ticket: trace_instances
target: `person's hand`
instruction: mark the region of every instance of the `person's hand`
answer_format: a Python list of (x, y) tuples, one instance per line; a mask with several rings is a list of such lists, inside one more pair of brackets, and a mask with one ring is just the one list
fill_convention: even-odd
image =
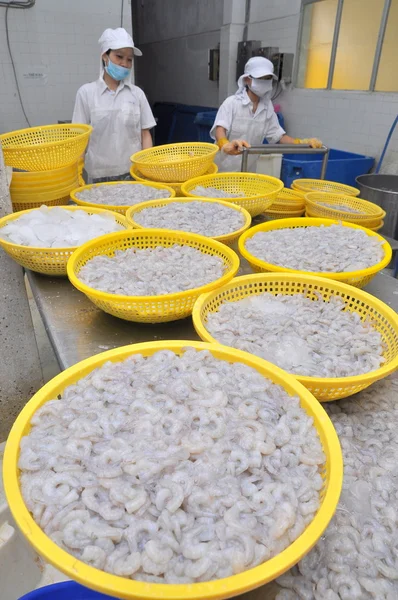
[(243, 148), (250, 148), (250, 144), (244, 140), (239, 139), (235, 139), (223, 145), (222, 150), (225, 153), (233, 156), (241, 154)]
[(311, 148), (321, 148), (323, 144), (322, 141), (316, 138), (306, 138), (304, 139), (296, 139), (295, 142), (297, 144), (305, 144), (310, 145)]

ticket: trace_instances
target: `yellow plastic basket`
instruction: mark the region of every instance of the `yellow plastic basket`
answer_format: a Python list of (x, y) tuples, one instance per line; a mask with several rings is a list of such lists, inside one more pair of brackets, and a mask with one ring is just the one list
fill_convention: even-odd
[(193, 190), (198, 186), (219, 189), (234, 194), (246, 194), (240, 197), (223, 198), (223, 200), (238, 205), (247, 210), (252, 217), (259, 215), (269, 208), (283, 188), (283, 182), (274, 177), (255, 173), (237, 172), (229, 173), (218, 173), (214, 175), (208, 175), (192, 179), (184, 183), (181, 188), (184, 195), (190, 197), (199, 197)]
[(38, 200), (36, 199), (25, 199), (17, 201), (14, 200), (13, 196), (11, 196), (13, 212), (15, 213), (31, 209), (40, 208), (40, 206), (45, 205), (49, 207), (62, 206), (66, 206), (69, 201), (69, 192), (66, 196), (62, 195), (58, 198), (51, 200), (43, 200), (41, 195)]
[(281, 210), (275, 209), (273, 204), (272, 208), (264, 212), (264, 216), (266, 217), (267, 221), (280, 219), (293, 218), (298, 218), (304, 215), (305, 211), (304, 208), (296, 211), (292, 210)]
[[(347, 216), (342, 219), (346, 222), (350, 222), (359, 225), (368, 229), (375, 230), (376, 227), (379, 227), (383, 219), (382, 217), (371, 219), (365, 219), (356, 221), (350, 218), (351, 213), (346, 213)], [(327, 217), (322, 217), (319, 215), (317, 210), (312, 210), (312, 207), (306, 206), (305, 216), (309, 217), (318, 218), (325, 218)], [(336, 217), (329, 216), (327, 218), (332, 219)]]
[[(390, 263), (392, 256), (392, 250), (390, 244), (381, 236), (377, 233), (354, 224), (346, 222), (340, 222), (335, 220), (315, 218), (291, 218), (263, 223), (246, 231), (239, 239), (238, 245), (240, 253), (250, 264), (255, 272), (272, 272), (276, 273), (281, 272), (301, 274), (308, 274), (315, 276), (327, 278), (361, 288), (368, 284), (378, 272), (384, 268)], [(330, 226), (338, 223), (346, 227), (360, 229), (364, 231), (370, 236), (375, 236), (381, 241), (385, 253), (383, 260), (371, 267), (361, 270), (349, 272), (340, 272), (336, 273), (330, 272), (321, 273), (317, 272), (311, 273), (290, 269), (263, 261), (249, 253), (245, 246), (247, 240), (260, 231), (269, 231), (280, 229), (303, 227), (313, 227)]]
[(128, 205), (107, 205), (89, 202), (81, 200), (77, 196), (78, 193), (94, 187), (105, 186), (124, 185), (133, 186), (140, 185), (168, 191), (170, 194), (170, 198), (175, 197), (175, 191), (170, 187), (165, 184), (150, 182), (151, 183), (124, 181), (116, 181), (114, 182), (108, 182), (85, 185), (71, 191), (70, 196), (72, 201), (79, 205), (87, 208), (89, 207), (94, 208), (103, 207), (109, 210), (125, 215), (129, 207)]
[(69, 194), (78, 184), (78, 178), (77, 161), (62, 168), (49, 171), (33, 172), (22, 172), (14, 171), (10, 189), (10, 193), (14, 211), (19, 211), (39, 207), (44, 204), (48, 206), (55, 206), (66, 205), (69, 200)]
[(373, 231), (378, 231), (382, 229), (384, 225), (384, 221), (381, 221), (380, 224), (374, 227), (369, 227), (367, 228)]
[(13, 171), (13, 175), (10, 187), (11, 191), (29, 192), (31, 190), (36, 192), (57, 190), (68, 185), (71, 185), (77, 181), (78, 173), (78, 166), (76, 160), (74, 163), (58, 169), (34, 172), (24, 171)]
[(83, 157), (82, 159), (81, 157), (78, 162), (78, 186), (83, 186), (85, 185), (85, 181), (83, 177), (84, 161)]
[[(342, 485), (343, 465), (341, 449), (335, 429), (321, 404), (292, 376), (271, 364), (248, 353), (221, 346), (183, 340), (143, 343), (119, 348), (96, 355), (65, 370), (37, 392), (22, 410), (12, 428), (5, 447), (3, 474), (6, 497), (16, 523), (27, 540), (44, 559), (71, 578), (88, 587), (106, 594), (129, 600), (220, 600), (242, 594), (271, 581), (285, 572), (307, 554), (320, 538), (330, 521), (336, 509)], [(87, 565), (57, 546), (40, 528), (35, 522), (24, 502), (20, 489), (18, 462), (21, 439), (29, 433), (31, 420), (36, 411), (47, 402), (56, 398), (68, 387), (109, 361), (120, 362), (135, 354), (150, 356), (158, 351), (167, 349), (180, 355), (187, 346), (211, 352), (215, 358), (232, 363), (243, 363), (253, 368), (276, 384), (281, 385), (289, 395), (299, 397), (301, 405), (313, 421), (320, 438), (326, 458), (321, 505), (317, 513), (301, 535), (284, 551), (255, 568), (224, 579), (192, 584), (153, 584), (116, 576)]]
[(204, 174), (209, 170), (219, 149), (215, 144), (199, 142), (185, 142), (183, 143), (162, 145), (143, 150), (132, 155), (130, 159), (134, 164), (143, 176), (153, 181), (168, 182), (183, 182), (187, 180)]
[(314, 192), (321, 192), (333, 194), (339, 194), (351, 196), (359, 196), (360, 190), (356, 188), (336, 182), (316, 179), (298, 179), (293, 181), (292, 185), (292, 189), (303, 193)]
[(55, 124), (18, 130), (0, 135), (0, 142), (2, 146), (6, 165), (29, 171), (45, 171), (59, 168), (77, 161), (85, 151), (92, 130), (92, 126), (81, 124)]
[(169, 205), (175, 203), (184, 203), (188, 204), (195, 201), (198, 201), (212, 204), (217, 203), (241, 213), (244, 218), (244, 225), (239, 229), (234, 232), (211, 238), (225, 244), (230, 245), (239, 238), (241, 234), (249, 228), (251, 224), (251, 216), (246, 210), (239, 206), (230, 203), (212, 199), (194, 198), (175, 198), (171, 199), (161, 199), (142, 203), (129, 208), (126, 214), (127, 221), (132, 228), (143, 229), (147, 229), (135, 221), (135, 216), (143, 210), (150, 208), (157, 208)]
[[(386, 213), (382, 208), (375, 204), (365, 200), (356, 197), (341, 195), (313, 192), (305, 194), (306, 207), (314, 216), (324, 218), (340, 219), (366, 226), (371, 223), (378, 222), (385, 217)], [(359, 213), (351, 213), (343, 210), (346, 207), (361, 211)], [(331, 204), (334, 208), (324, 206), (323, 203)]]
[(276, 211), (276, 207), (284, 209), (289, 208), (293, 210), (305, 207), (305, 197), (303, 193), (293, 190), (289, 188), (283, 188), (278, 194), (272, 205), (272, 209)]
[[(144, 183), (150, 183), (149, 179), (143, 177), (143, 176), (135, 165), (133, 164), (130, 169), (130, 175), (137, 181)], [(176, 196), (184, 196), (181, 190), (181, 186), (183, 182), (167, 182), (167, 186), (172, 188), (175, 190)], [(218, 166), (213, 162), (210, 167), (205, 174), (214, 174), (218, 172)]]
[[(25, 246), (12, 243), (4, 240), (0, 238), (0, 245), (11, 258), (23, 267), (42, 274), (54, 276), (67, 276), (67, 261), (76, 249), (76, 247), (56, 248), (48, 248)], [(63, 209), (70, 211), (82, 210), (89, 214), (112, 214), (116, 221), (127, 229), (129, 226), (125, 218), (119, 214), (106, 210), (97, 208), (91, 209), (69, 206)], [(8, 223), (19, 218), (24, 214), (38, 209), (35, 208), (6, 216), (0, 219), (0, 230)]]
[[(194, 303), (200, 294), (220, 286), (227, 282), (235, 276), (239, 268), (239, 259), (236, 253), (226, 245), (206, 237), (194, 234), (158, 229), (136, 229), (103, 236), (85, 244), (75, 251), (68, 263), (67, 270), (68, 276), (72, 284), (83, 293), (98, 307), (108, 313), (125, 320), (139, 322), (156, 323), (172, 321), (185, 318), (191, 314)], [(168, 247), (176, 244), (193, 247), (206, 254), (220, 257), (224, 261), (225, 272), (221, 278), (203, 286), (177, 293), (152, 296), (136, 296), (118, 295), (99, 291), (84, 284), (78, 277), (80, 269), (91, 259), (95, 256), (102, 255), (114, 256), (116, 250), (154, 248), (158, 246)]]
[(223, 303), (234, 302), (250, 296), (254, 296), (266, 293), (289, 295), (301, 294), (314, 301), (319, 301), (318, 294), (326, 303), (333, 296), (339, 296), (345, 303), (345, 310), (358, 313), (362, 321), (369, 319), (380, 334), (383, 341), (385, 363), (378, 369), (365, 374), (351, 377), (329, 378), (294, 376), (321, 402), (333, 401), (353, 395), (392, 373), (398, 368), (398, 316), (396, 312), (375, 297), (352, 286), (328, 279), (307, 275), (280, 273), (263, 273), (238, 277), (219, 288), (199, 297), (193, 309), (193, 323), (198, 334), (202, 340), (214, 343), (218, 342), (206, 329), (208, 313), (217, 312)]

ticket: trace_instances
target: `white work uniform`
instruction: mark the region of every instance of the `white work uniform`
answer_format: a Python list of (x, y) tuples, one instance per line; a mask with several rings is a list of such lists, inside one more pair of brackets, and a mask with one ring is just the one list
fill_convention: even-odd
[(150, 129), (156, 125), (150, 106), (143, 91), (127, 80), (121, 81), (115, 91), (110, 90), (101, 76), (97, 81), (83, 85), (78, 91), (73, 115), (72, 122), (92, 125), (93, 129), (85, 157), (85, 168), (90, 179), (118, 176), (129, 172), (131, 164), (129, 156), (142, 149), (141, 135), (142, 129)]
[[(261, 145), (265, 137), (269, 143), (278, 143), (282, 137), (286, 133), (279, 123), (269, 94), (259, 99), (257, 110), (253, 114), (253, 104), (245, 89), (239, 91), (234, 95), (227, 98), (219, 108), (210, 135), (215, 140), (215, 132), (217, 125), (226, 128), (228, 140), (241, 139), (246, 141), (251, 145)], [(241, 171), (242, 156), (230, 156), (221, 151), (216, 155), (215, 160), (221, 172)], [(248, 170), (255, 172), (258, 155), (249, 155)]]

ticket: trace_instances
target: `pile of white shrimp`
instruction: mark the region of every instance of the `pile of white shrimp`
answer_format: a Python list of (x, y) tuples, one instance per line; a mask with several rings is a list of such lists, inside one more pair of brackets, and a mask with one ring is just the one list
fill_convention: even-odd
[(317, 301), (313, 301), (301, 294), (291, 296), (266, 294), (251, 296), (235, 302), (224, 302), (217, 311), (208, 314), (206, 328), (219, 343), (250, 352), (275, 364), (291, 373), (304, 376), (325, 377), (344, 377), (357, 375), (378, 369), (384, 361), (382, 337), (369, 321), (362, 322), (357, 312), (344, 311), (345, 303), (340, 297), (332, 296), (329, 302), (323, 302), (320, 294)]
[(70, 211), (60, 207), (49, 208), (43, 205), (39, 208), (23, 215), (5, 225), (0, 231), (0, 238), (16, 244), (27, 246), (46, 248), (77, 247), (96, 237), (125, 229), (122, 225), (118, 224), (112, 214), (89, 214), (82, 210)]
[(173, 230), (180, 230), (199, 234), (211, 237), (215, 237), (231, 233), (240, 229), (244, 224), (245, 218), (239, 211), (217, 203), (194, 201), (188, 203), (174, 202), (161, 207), (150, 207), (145, 209), (134, 215), (135, 222), (147, 228), (157, 228)]
[(218, 279), (224, 274), (225, 269), (223, 261), (220, 257), (209, 255), (191, 247), (176, 244), (170, 247), (157, 246), (157, 248), (117, 250), (113, 256), (99, 255), (89, 260), (81, 269), (78, 276), (81, 281), (92, 288), (113, 294), (137, 296), (170, 294), (200, 287)]
[(189, 348), (179, 357), (166, 349), (146, 358), (137, 354), (120, 363), (108, 362), (65, 390), (60, 398), (48, 402), (36, 412), (31, 421), (31, 430), (21, 441), (19, 463), (22, 495), (36, 522), (55, 543), (84, 562), (117, 575), (150, 582), (189, 583), (227, 577), (251, 568), (278, 554), (295, 540), (312, 520), (319, 507), (325, 457), (313, 421), (300, 406), (298, 398), (289, 396), (284, 390), (247, 365), (215, 359), (209, 352)]
[(246, 195), (242, 190), (238, 193), (234, 193), (220, 189), (215, 188), (211, 187), (205, 187), (199, 185), (194, 188), (190, 193), (201, 197), (216, 198), (234, 198), (243, 197)]
[(259, 232), (246, 240), (246, 249), (255, 257), (268, 263), (286, 268), (311, 272), (349, 272), (368, 268), (380, 262), (384, 256), (383, 242), (374, 236), (369, 236), (364, 230), (347, 227), (338, 224), (329, 226), (313, 226), (281, 229)]
[(344, 205), (332, 204), (324, 202), (318, 202), (319, 206), (321, 206), (332, 209), (337, 210), (341, 212), (345, 212), (355, 214), (360, 214), (363, 212), (359, 210), (349, 206), (348, 205)]
[(131, 206), (146, 201), (164, 198), (169, 198), (171, 194), (168, 190), (161, 189), (137, 183), (127, 184), (105, 185), (100, 183), (75, 194), (78, 199), (87, 202), (97, 204), (119, 206)]
[(340, 438), (344, 462), (344, 478), (341, 499), (334, 517), (326, 531), (313, 550), (290, 571), (277, 580), (284, 589), (277, 594), (275, 600), (396, 600), (398, 596), (398, 516), (397, 493), (398, 461), (398, 379), (395, 375), (376, 384), (352, 398), (325, 405)]

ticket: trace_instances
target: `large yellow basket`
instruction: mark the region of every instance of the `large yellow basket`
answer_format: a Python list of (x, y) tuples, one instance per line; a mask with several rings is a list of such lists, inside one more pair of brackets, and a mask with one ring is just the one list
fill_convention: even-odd
[[(312, 216), (316, 217), (338, 219), (359, 224), (365, 227), (372, 227), (377, 226), (386, 215), (385, 211), (377, 205), (368, 201), (355, 197), (349, 196), (316, 192), (306, 193), (305, 198), (307, 211), (311, 212)], [(348, 212), (343, 208), (350, 208), (360, 211), (360, 213), (352, 213)], [(333, 208), (322, 205), (325, 203), (330, 204)]]
[[(130, 169), (130, 175), (137, 181), (144, 183), (150, 183), (150, 180), (148, 178), (144, 178), (134, 163)], [(175, 190), (176, 196), (184, 196), (181, 190), (181, 186), (183, 182), (167, 182), (167, 186), (172, 188)], [(218, 172), (218, 166), (213, 162), (208, 169), (205, 174), (214, 174)]]
[[(71, 578), (88, 587), (109, 595), (128, 600), (220, 600), (242, 594), (273, 580), (294, 565), (311, 550), (323, 533), (335, 512), (341, 491), (343, 472), (342, 452), (336, 432), (326, 412), (310, 392), (292, 376), (271, 364), (250, 354), (222, 346), (182, 340), (145, 343), (122, 347), (96, 355), (65, 370), (36, 393), (23, 409), (13, 425), (5, 448), (3, 474), (6, 497), (16, 523), (27, 540), (44, 559)], [(299, 397), (301, 406), (313, 420), (322, 444), (326, 459), (325, 470), (322, 474), (324, 482), (321, 505), (314, 518), (299, 537), (281, 553), (255, 568), (224, 579), (192, 584), (155, 584), (137, 581), (113, 575), (87, 565), (57, 546), (36, 524), (25, 504), (20, 490), (18, 462), (21, 439), (29, 433), (31, 420), (36, 411), (47, 402), (58, 397), (65, 389), (108, 361), (119, 362), (134, 354), (149, 356), (160, 350), (169, 350), (180, 355), (186, 347), (210, 351), (215, 358), (232, 363), (243, 363), (253, 368), (276, 384), (281, 385), (289, 395)]]
[(175, 191), (170, 187), (165, 184), (160, 184), (156, 182), (142, 182), (120, 181), (116, 181), (114, 182), (107, 182), (94, 184), (84, 185), (70, 192), (70, 197), (72, 201), (81, 206), (88, 208), (94, 208), (103, 207), (109, 210), (125, 215), (129, 207), (128, 205), (107, 205), (85, 201), (78, 198), (77, 194), (94, 187), (122, 185), (133, 186), (142, 185), (156, 189), (165, 190), (170, 193), (170, 198), (175, 197)]
[(290, 295), (301, 294), (313, 301), (329, 301), (332, 296), (337, 296), (344, 301), (346, 311), (358, 313), (362, 321), (369, 320), (382, 337), (384, 362), (380, 368), (365, 374), (350, 377), (332, 378), (309, 377), (294, 375), (320, 402), (332, 401), (350, 396), (364, 389), (392, 373), (398, 368), (398, 316), (396, 312), (375, 297), (352, 286), (328, 279), (306, 275), (282, 273), (265, 273), (238, 277), (219, 288), (199, 297), (195, 304), (193, 312), (193, 323), (198, 334), (202, 340), (214, 343), (218, 341), (206, 329), (208, 314), (216, 312), (223, 303), (234, 302), (252, 296), (269, 293), (275, 296), (279, 294)]
[(131, 156), (131, 160), (144, 177), (154, 181), (169, 182), (183, 182), (191, 178), (199, 176), (207, 172), (210, 168), (218, 151), (218, 147), (214, 144), (199, 142), (183, 142), (185, 143), (171, 144), (157, 146), (138, 152)]
[[(330, 279), (361, 288), (368, 284), (376, 274), (390, 263), (392, 256), (392, 250), (390, 244), (381, 236), (375, 232), (351, 223), (338, 221), (329, 219), (311, 218), (301, 218), (283, 219), (260, 224), (247, 230), (239, 239), (238, 245), (240, 254), (250, 263), (254, 271), (261, 272), (272, 272), (276, 273), (281, 272), (301, 274), (307, 273), (311, 275)], [(364, 230), (370, 236), (375, 236), (382, 244), (384, 251), (384, 258), (377, 264), (365, 269), (349, 272), (316, 272), (312, 273), (290, 269), (263, 261), (251, 254), (246, 248), (246, 244), (247, 240), (259, 232), (290, 228), (305, 227), (324, 227), (333, 225), (334, 224), (341, 224), (342, 226)]]
[(337, 182), (317, 179), (303, 179), (294, 180), (291, 187), (295, 190), (303, 193), (314, 192), (321, 192), (333, 194), (341, 194), (355, 197), (360, 195), (360, 190), (354, 187), (343, 184)]
[(170, 199), (162, 199), (149, 202), (145, 202), (129, 208), (126, 214), (126, 218), (129, 224), (132, 228), (143, 229), (147, 229), (135, 221), (135, 216), (143, 210), (150, 208), (158, 208), (172, 204), (179, 203), (188, 204), (196, 201), (214, 204), (214, 203), (223, 205), (240, 213), (244, 219), (244, 223), (242, 227), (234, 232), (218, 236), (211, 238), (225, 244), (230, 245), (239, 238), (241, 234), (249, 228), (251, 224), (251, 216), (246, 210), (239, 206), (230, 203), (217, 200), (200, 198), (174, 198)]
[[(184, 318), (191, 315), (194, 303), (200, 294), (220, 286), (227, 282), (235, 276), (239, 268), (239, 259), (236, 253), (226, 245), (206, 237), (194, 234), (158, 229), (137, 229), (103, 236), (85, 244), (75, 251), (68, 263), (67, 270), (68, 276), (72, 284), (83, 293), (98, 307), (108, 313), (125, 320), (139, 322), (156, 323), (172, 321)], [(136, 296), (118, 295), (99, 291), (84, 284), (79, 278), (79, 273), (82, 267), (92, 258), (99, 255), (113, 256), (117, 250), (155, 248), (159, 246), (168, 247), (176, 244), (193, 247), (203, 253), (219, 257), (223, 260), (225, 271), (221, 278), (205, 285), (181, 292), (154, 296)]]
[(218, 173), (214, 175), (208, 175), (192, 179), (184, 183), (181, 188), (184, 195), (190, 197), (198, 197), (194, 190), (198, 185), (209, 189), (209, 187), (225, 191), (232, 194), (244, 194), (240, 197), (222, 198), (222, 200), (238, 205), (247, 210), (252, 217), (259, 215), (270, 207), (283, 188), (283, 182), (276, 178), (271, 176), (253, 173), (239, 172), (232, 172), (230, 173)]
[[(20, 265), (35, 272), (52, 276), (67, 276), (67, 263), (70, 257), (76, 249), (76, 247), (55, 248), (48, 248), (24, 246), (12, 243), (4, 240), (0, 238), (0, 245), (9, 256)], [(63, 210), (73, 211), (82, 210), (89, 214), (111, 214), (115, 219), (115, 221), (127, 229), (129, 226), (125, 218), (119, 214), (107, 210), (96, 208), (87, 208), (69, 206), (65, 206)], [(24, 214), (38, 209), (36, 208), (8, 215), (0, 219), (0, 231), (6, 224), (19, 218)]]
[(92, 129), (90, 125), (80, 124), (55, 124), (14, 131), (0, 135), (0, 140), (6, 165), (29, 171), (43, 171), (57, 169), (77, 161), (84, 152), (87, 146)]

